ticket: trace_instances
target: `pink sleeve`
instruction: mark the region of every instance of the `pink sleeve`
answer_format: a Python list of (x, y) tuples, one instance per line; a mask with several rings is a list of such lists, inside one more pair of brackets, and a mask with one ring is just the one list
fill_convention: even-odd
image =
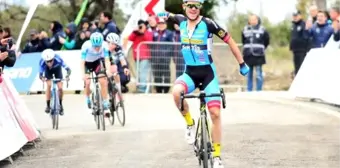
[(136, 36), (134, 32), (133, 32), (129, 35), (128, 40), (130, 41), (134, 41)]
[(145, 40), (148, 41), (153, 41), (153, 33), (149, 31), (145, 31), (147, 32), (145, 35)]

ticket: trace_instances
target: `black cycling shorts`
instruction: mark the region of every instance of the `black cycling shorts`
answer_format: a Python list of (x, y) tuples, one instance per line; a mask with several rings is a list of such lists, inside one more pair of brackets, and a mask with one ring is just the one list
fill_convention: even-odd
[(58, 79), (63, 79), (62, 67), (61, 66), (57, 66), (57, 67), (50, 69), (47, 68), (44, 73), (45, 78), (48, 80), (54, 79), (53, 78), (53, 74), (55, 78)]
[[(106, 73), (105, 70), (105, 64), (103, 60), (102, 59), (98, 59), (100, 60), (97, 60), (93, 62), (85, 62), (85, 74), (89, 74), (93, 72), (95, 72), (96, 75), (100, 74), (104, 74)], [(103, 65), (103, 68), (100, 66)]]
[[(211, 65), (191, 66), (186, 65), (186, 71), (177, 79), (175, 83), (183, 85), (186, 93), (190, 93), (194, 91), (197, 88), (201, 89), (199, 90), (204, 90), (205, 93), (208, 94), (220, 93), (219, 87), (219, 83), (216, 72), (216, 68), (214, 64), (209, 64)], [(208, 105), (208, 108), (213, 107), (220, 107), (220, 97), (206, 97), (205, 100)]]

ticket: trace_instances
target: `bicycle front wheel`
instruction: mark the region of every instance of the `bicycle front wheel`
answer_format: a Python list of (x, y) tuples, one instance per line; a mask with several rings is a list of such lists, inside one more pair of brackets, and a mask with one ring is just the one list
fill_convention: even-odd
[[(52, 114), (51, 117), (52, 117), (52, 121), (53, 129), (54, 129), (58, 130), (59, 126), (59, 115), (57, 114)], [(54, 113), (56, 113), (55, 111)]]
[(201, 139), (201, 159), (203, 163), (203, 168), (208, 168), (209, 164), (209, 155), (210, 151), (208, 147), (208, 141), (209, 137), (207, 129), (207, 122), (205, 117), (202, 117), (201, 120), (201, 134), (202, 132)]
[(98, 87), (97, 88), (97, 105), (99, 112), (99, 123), (101, 123), (102, 129), (104, 132), (106, 128), (105, 127), (105, 122), (104, 109), (103, 105), (102, 96), (99, 94), (101, 93)]
[[(124, 126), (125, 126), (125, 109), (124, 102), (125, 101), (121, 100), (117, 103), (116, 108), (116, 110), (117, 118), (121, 125)], [(121, 95), (120, 97), (122, 97)]]
[(93, 114), (97, 129), (99, 130), (100, 128), (100, 119), (99, 115), (100, 116), (99, 112), (98, 99), (99, 99), (98, 97), (99, 95), (97, 93), (95, 94), (92, 93), (92, 99), (93, 105), (92, 103)]

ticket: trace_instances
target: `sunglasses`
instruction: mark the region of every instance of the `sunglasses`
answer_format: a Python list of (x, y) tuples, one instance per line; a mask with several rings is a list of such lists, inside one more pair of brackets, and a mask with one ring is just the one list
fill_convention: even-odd
[(202, 8), (202, 4), (198, 3), (196, 4), (186, 4), (185, 6), (191, 9), (196, 8), (197, 9), (201, 9)]
[(50, 63), (54, 60), (48, 60), (50, 61), (46, 61), (46, 63)]

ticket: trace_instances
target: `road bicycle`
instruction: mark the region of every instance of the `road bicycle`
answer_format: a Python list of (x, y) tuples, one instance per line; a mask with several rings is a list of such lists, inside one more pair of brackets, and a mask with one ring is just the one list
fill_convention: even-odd
[(209, 97), (221, 97), (222, 101), (222, 105), (224, 109), (226, 107), (225, 98), (224, 92), (223, 89), (220, 89), (220, 93), (207, 94), (203, 91), (202, 91), (197, 95), (185, 95), (184, 92), (181, 92), (180, 99), (180, 110), (183, 111), (184, 109), (183, 103), (184, 99), (189, 98), (198, 98), (200, 101), (200, 116), (198, 120), (198, 123), (195, 136), (194, 149), (195, 154), (198, 159), (200, 167), (202, 164), (204, 168), (208, 168), (210, 164), (211, 168), (213, 167), (213, 163), (212, 154), (213, 150), (212, 145), (211, 134), (209, 130), (209, 126), (207, 116), (206, 107), (206, 103), (204, 98)]
[(98, 131), (101, 127), (104, 132), (105, 130), (105, 119), (104, 112), (103, 99), (101, 94), (101, 90), (98, 79), (99, 80), (101, 78), (106, 78), (106, 76), (101, 76), (99, 77), (94, 75), (95, 72), (92, 72), (91, 75), (92, 76), (88, 79), (91, 79), (93, 84), (94, 89), (90, 89), (92, 90), (91, 94), (91, 98), (92, 106), (91, 104), (92, 109), (92, 113), (94, 117), (96, 124)]
[[(110, 102), (111, 122), (111, 125), (114, 125), (115, 121), (115, 113), (116, 113), (119, 123), (123, 126), (125, 126), (125, 108), (122, 93), (118, 91), (116, 87), (116, 84), (112, 78), (109, 79), (109, 84), (108, 88), (109, 92)], [(116, 100), (119, 99), (119, 101)]]
[[(59, 79), (54, 77), (54, 74), (53, 77), (51, 80), (51, 90), (50, 107), (51, 107), (50, 114), (52, 121), (52, 129), (58, 130), (59, 128), (59, 119), (61, 107), (60, 103), (59, 92), (57, 85), (57, 83), (65, 80), (66, 79)], [(67, 89), (68, 87), (68, 80), (66, 80), (67, 83)]]

